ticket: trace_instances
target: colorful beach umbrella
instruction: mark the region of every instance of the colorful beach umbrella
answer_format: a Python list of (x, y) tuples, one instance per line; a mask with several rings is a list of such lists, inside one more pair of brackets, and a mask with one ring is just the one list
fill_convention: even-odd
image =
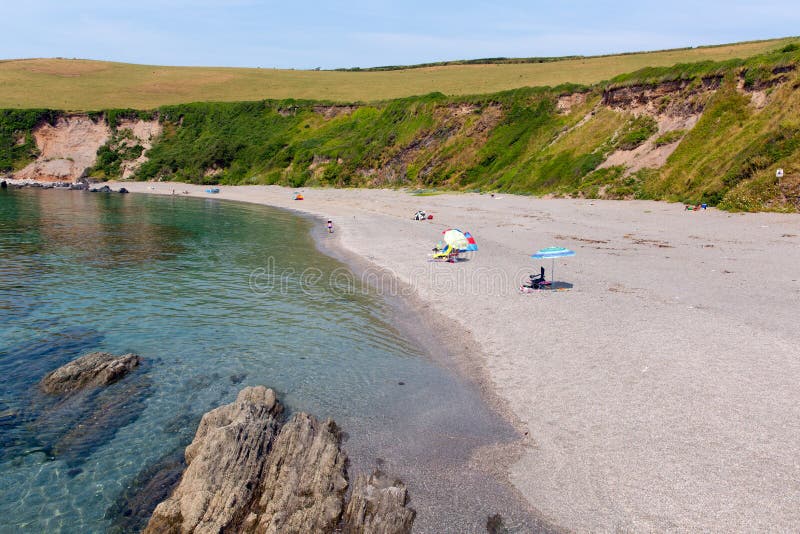
[(464, 232), (464, 235), (467, 239), (468, 245), (465, 250), (465, 251), (470, 252), (477, 251), (478, 247), (476, 242), (473, 236), (467, 231), (468, 232)]
[(462, 250), (467, 248), (469, 244), (467, 237), (460, 231), (456, 229), (448, 229), (443, 232), (443, 241), (447, 244), (458, 250)]
[(554, 287), (555, 280), (554, 277), (554, 267), (555, 259), (575, 256), (575, 252), (569, 249), (562, 247), (547, 247), (539, 250), (530, 257), (537, 259), (552, 259), (551, 268), (551, 288)]

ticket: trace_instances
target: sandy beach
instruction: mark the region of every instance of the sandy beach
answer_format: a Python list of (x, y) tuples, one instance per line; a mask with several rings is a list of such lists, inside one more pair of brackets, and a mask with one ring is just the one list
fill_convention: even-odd
[[(131, 192), (191, 195), (256, 203), (292, 209), (333, 221), (335, 244), (370, 262), (365, 274), (387, 292), (410, 287), (416, 304), (442, 317), (449, 331), (441, 333), (453, 353), (463, 352), (462, 366), (488, 387), (487, 393), (527, 436), (507, 476), (536, 512), (554, 524), (574, 531), (795, 531), (800, 525), (800, 405), (797, 401), (800, 378), (798, 314), (800, 310), (800, 215), (734, 214), (711, 210), (687, 213), (681, 205), (640, 201), (619, 202), (462, 194), (419, 196), (392, 190), (303, 189), (304, 201), (292, 201), (292, 190), (274, 186), (220, 187), (220, 194), (209, 195), (201, 185), (123, 183)], [(517, 290), (524, 277), (545, 265), (550, 278), (550, 261), (541, 264), (529, 257), (536, 249), (554, 245), (572, 248), (577, 256), (556, 261), (555, 279), (563, 290), (522, 294)], [(449, 226), (471, 231), (481, 249), (457, 264), (428, 262), (431, 248)], [(411, 220), (418, 208), (435, 215), (432, 221)], [(398, 287), (385, 272), (404, 283)], [(460, 349), (474, 343), (479, 351)]]

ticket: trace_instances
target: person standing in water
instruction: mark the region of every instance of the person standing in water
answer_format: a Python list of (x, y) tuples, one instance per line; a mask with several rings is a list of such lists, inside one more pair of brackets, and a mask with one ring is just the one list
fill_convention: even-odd
[(328, 232), (331, 233), (333, 233), (333, 225), (331, 220), (328, 220), (327, 223)]

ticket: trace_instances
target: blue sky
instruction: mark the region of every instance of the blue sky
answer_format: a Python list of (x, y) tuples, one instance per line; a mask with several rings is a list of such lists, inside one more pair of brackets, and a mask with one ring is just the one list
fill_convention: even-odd
[(800, 9), (796, 0), (728, 1), (618, 1), (606, 4), (576, 0), (472, 2), (431, 0), (320, 2), (274, 2), (262, 0), (103, 0), (0, 0), (0, 58), (73, 57), (168, 65), (209, 65), (296, 68), (326, 68), (407, 64), (453, 59), (504, 56), (511, 57), (609, 53), (703, 45), (795, 35), (800, 34)]

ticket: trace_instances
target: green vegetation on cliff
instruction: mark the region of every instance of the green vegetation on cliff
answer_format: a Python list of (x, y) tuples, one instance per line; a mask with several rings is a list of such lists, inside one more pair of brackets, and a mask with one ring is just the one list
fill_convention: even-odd
[(45, 122), (53, 124), (61, 112), (50, 110), (28, 109), (26, 110), (0, 110), (0, 172), (6, 172), (18, 169), (34, 159), (38, 153), (35, 142), (31, 133), (34, 127)]
[[(732, 210), (800, 210), (800, 110), (800, 49), (788, 44), (775, 51), (752, 58), (644, 69), (595, 86), (564, 85), (553, 88), (525, 88), (486, 95), (448, 96), (438, 93), (371, 103), (345, 104), (306, 100), (270, 100), (253, 102), (180, 104), (161, 107), (154, 112), (165, 128), (135, 175), (136, 179), (177, 180), (199, 183), (318, 185), (505, 191), (529, 194), (550, 194), (610, 198), (646, 198), (708, 203)], [(30, 131), (51, 112), (29, 111), (0, 114), (0, 161), (6, 170), (19, 167), (33, 157)], [(99, 152), (93, 176), (112, 178), (119, 174), (122, 162), (134, 160), (143, 150), (120, 130)], [(148, 118), (153, 113), (110, 109), (102, 113), (114, 128), (120, 118)], [(779, 166), (787, 171), (782, 179), (774, 174)]]

